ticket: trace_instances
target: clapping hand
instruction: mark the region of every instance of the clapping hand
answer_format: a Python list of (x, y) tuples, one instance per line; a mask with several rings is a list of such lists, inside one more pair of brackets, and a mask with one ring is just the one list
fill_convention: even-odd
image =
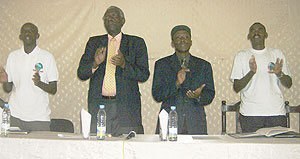
[(177, 76), (177, 82), (176, 80), (177, 85), (181, 85), (184, 81), (186, 77), (186, 72), (190, 72), (190, 71), (187, 67), (183, 67), (182, 69), (178, 71)]
[(112, 57), (111, 59), (111, 63), (116, 66), (119, 66), (123, 68), (125, 67), (125, 59), (123, 53), (119, 50), (118, 49), (118, 54)]
[(37, 85), (39, 84), (40, 80), (39, 70), (37, 70), (33, 76), (32, 81), (33, 79), (34, 85), (38, 86)]
[(283, 59), (281, 59), (277, 58), (276, 61), (275, 65), (274, 66), (274, 72), (275, 74), (279, 74), (282, 70), (283, 64)]
[(257, 65), (255, 60), (255, 56), (253, 55), (252, 54), (250, 61), (249, 59), (249, 64), (250, 70), (254, 73), (256, 73), (257, 69)]
[(97, 49), (95, 54), (94, 57), (95, 62), (94, 63), (93, 68), (97, 68), (105, 59), (106, 55), (106, 47), (101, 47)]
[(188, 96), (186, 97), (193, 98), (198, 98), (201, 94), (202, 91), (205, 86), (205, 84), (202, 85), (202, 86), (198, 88), (194, 91), (188, 90), (190, 91), (187, 91), (186, 95)]
[(8, 82), (7, 81), (8, 79), (7, 74), (4, 68), (1, 66), (0, 69), (0, 83)]

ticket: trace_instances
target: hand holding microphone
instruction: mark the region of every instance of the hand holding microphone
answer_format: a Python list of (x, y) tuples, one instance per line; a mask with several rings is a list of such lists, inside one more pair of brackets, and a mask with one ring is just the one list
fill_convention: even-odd
[(276, 59), (276, 63), (270, 62), (268, 66), (269, 72), (272, 73), (279, 74), (282, 70), (283, 64), (283, 60), (278, 58)]
[(34, 83), (34, 85), (38, 86), (36, 85), (38, 85), (40, 81), (40, 77), (39, 72), (41, 72), (43, 68), (43, 65), (41, 63), (37, 63), (35, 66), (35, 72), (32, 79)]

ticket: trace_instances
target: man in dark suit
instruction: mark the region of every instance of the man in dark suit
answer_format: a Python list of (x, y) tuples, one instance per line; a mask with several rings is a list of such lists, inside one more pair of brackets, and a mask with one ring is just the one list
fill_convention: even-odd
[(107, 120), (106, 132), (115, 136), (133, 131), (140, 133), (144, 132), (142, 124), (141, 109), (141, 102), (138, 82), (145, 82), (149, 77), (149, 70), (147, 49), (144, 40), (140, 37), (124, 34), (120, 31), (125, 22), (124, 14), (120, 8), (111, 5), (106, 11), (103, 18), (104, 24), (108, 34), (99, 36), (91, 37), (87, 43), (84, 54), (81, 58), (77, 73), (78, 77), (82, 80), (90, 80), (88, 96), (88, 111), (92, 114), (91, 128), (91, 132), (96, 132), (97, 114), (100, 104), (104, 104), (107, 116), (106, 122)]
[[(206, 115), (203, 107), (211, 103), (215, 95), (213, 76), (212, 68), (210, 63), (204, 60), (191, 55), (189, 51), (192, 44), (190, 28), (184, 25), (178, 25), (171, 30), (172, 47), (176, 49), (174, 54), (163, 58), (156, 61), (152, 89), (152, 95), (157, 102), (162, 102), (161, 110), (164, 109), (169, 112), (172, 105), (176, 106), (176, 110), (178, 114), (178, 134), (207, 134)], [(158, 133), (159, 123), (155, 132)]]

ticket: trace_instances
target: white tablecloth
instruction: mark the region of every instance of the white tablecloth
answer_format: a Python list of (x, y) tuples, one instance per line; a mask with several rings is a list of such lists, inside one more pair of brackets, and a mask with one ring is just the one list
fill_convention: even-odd
[(194, 140), (189, 136), (185, 136), (189, 140), (181, 140), (176, 142), (160, 141), (159, 140), (157, 135), (137, 135), (137, 137), (127, 140), (123, 140), (123, 138), (109, 138), (104, 141), (96, 140), (95, 137), (85, 140), (79, 135), (68, 134), (64, 133), (64, 137), (57, 137), (58, 133), (50, 132), (32, 132), (27, 135), (18, 135), (12, 134), (7, 138), (2, 136), (0, 139), (1, 148), (0, 153), (0, 159), (8, 158), (25, 159), (37, 158), (56, 159), (66, 159), (70, 158), (79, 159), (134, 159), (173, 159), (177, 158), (192, 159), (197, 158), (202, 159), (212, 159), (216, 158), (233, 159), (280, 159), (284, 158), (289, 159), (295, 159), (300, 158), (300, 138), (293, 139), (289, 138), (280, 139), (270, 138), (235, 139), (228, 136), (196, 136), (199, 138)]

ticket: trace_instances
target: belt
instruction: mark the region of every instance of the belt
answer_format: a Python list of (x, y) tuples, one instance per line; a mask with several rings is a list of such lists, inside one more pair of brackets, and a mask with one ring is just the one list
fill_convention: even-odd
[(102, 97), (103, 99), (112, 100), (116, 99), (116, 95), (114, 96), (103, 96), (102, 94)]

